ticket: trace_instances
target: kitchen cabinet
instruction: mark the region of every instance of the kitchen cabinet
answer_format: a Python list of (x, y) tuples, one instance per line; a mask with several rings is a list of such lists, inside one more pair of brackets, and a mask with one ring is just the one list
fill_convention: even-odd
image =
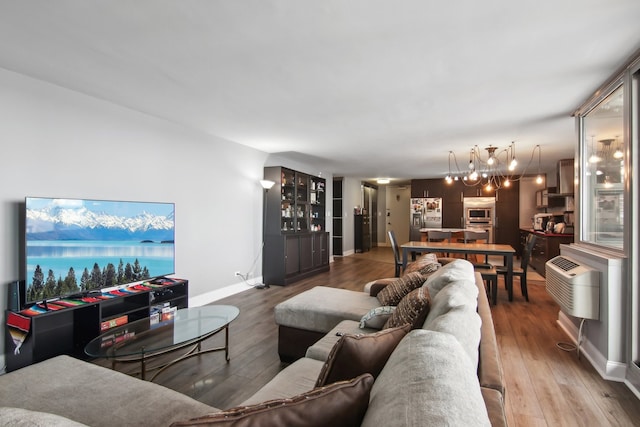
[(506, 188), (505, 187), (495, 190), (496, 198), (495, 209), (494, 242), (500, 244), (506, 244), (510, 245), (518, 251), (520, 241), (519, 230), (519, 181), (511, 182), (510, 187)]
[(532, 247), (531, 257), (529, 265), (545, 278), (545, 265), (548, 260), (560, 255), (560, 245), (573, 243), (574, 239), (574, 234), (562, 234), (546, 233), (523, 229), (521, 232), (521, 238), (523, 235), (526, 239), (526, 234), (531, 233), (536, 235), (536, 239), (533, 249)]
[(444, 197), (444, 194), (448, 189), (444, 180), (445, 179), (415, 179), (411, 181), (411, 198), (438, 197)]

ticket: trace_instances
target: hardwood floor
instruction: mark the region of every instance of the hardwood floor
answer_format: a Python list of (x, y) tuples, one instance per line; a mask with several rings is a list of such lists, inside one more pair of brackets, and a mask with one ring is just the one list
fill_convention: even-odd
[[(559, 308), (547, 293), (540, 276), (532, 272), (529, 281), (529, 304), (522, 298), (516, 281), (514, 302), (508, 302), (502, 281), (500, 282), (498, 303), (492, 310), (507, 385), (506, 400), (506, 414), (510, 426), (640, 426), (640, 402), (624, 384), (603, 380), (584, 357), (578, 358), (575, 352), (562, 351), (556, 344), (570, 341), (556, 323)], [(263, 290), (252, 289), (216, 302), (214, 304), (230, 304), (240, 307), (240, 315), (230, 326), (230, 362), (225, 363), (223, 353), (214, 353), (184, 361), (160, 374), (155, 382), (183, 393), (212, 406), (224, 409), (240, 404), (274, 376), (283, 367), (277, 356), (277, 330), (273, 317), (273, 309), (276, 304), (300, 292), (318, 285), (360, 290), (367, 281), (382, 277), (392, 277), (394, 273), (393, 256), (389, 248), (375, 248), (369, 252), (336, 259), (330, 271), (301, 281), (286, 287), (273, 287)], [(221, 345), (223, 337), (216, 337), (204, 344), (205, 348)]]

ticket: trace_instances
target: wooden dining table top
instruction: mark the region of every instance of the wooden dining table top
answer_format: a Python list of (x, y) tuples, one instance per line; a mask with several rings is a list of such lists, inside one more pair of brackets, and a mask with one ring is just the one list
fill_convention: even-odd
[(503, 244), (481, 243), (446, 242), (433, 242), (411, 241), (401, 245), (402, 249), (421, 249), (446, 250), (467, 251), (470, 253), (482, 253), (486, 252), (493, 253), (515, 253), (515, 249), (511, 245)]

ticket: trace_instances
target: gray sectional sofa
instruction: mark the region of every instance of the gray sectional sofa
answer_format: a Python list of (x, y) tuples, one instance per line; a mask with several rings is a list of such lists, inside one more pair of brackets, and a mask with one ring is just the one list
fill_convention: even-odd
[[(464, 260), (455, 260), (447, 264), (427, 279), (424, 285), (430, 290), (431, 306), (428, 315), (421, 327), (409, 333), (399, 344), (373, 385), (369, 407), (363, 425), (421, 425), (417, 420), (429, 420), (429, 425), (482, 425), (489, 422), (494, 426), (507, 425), (504, 410), (504, 380), (490, 308), (481, 275), (475, 272), (471, 263)], [(380, 301), (370, 294), (371, 283), (361, 292), (317, 286), (276, 306), (275, 313), (276, 322), (279, 326), (279, 349), (282, 360), (294, 362), (254, 396), (258, 400), (270, 396), (298, 392), (289, 385), (293, 378), (303, 388), (311, 385), (340, 334), (373, 333), (376, 329), (360, 329), (360, 320), (366, 313), (380, 305)], [(478, 399), (484, 403), (482, 410), (478, 411)], [(464, 369), (464, 364), (472, 366), (472, 370)], [(399, 414), (392, 408), (402, 408)], [(377, 402), (388, 402), (383, 407)], [(412, 387), (404, 388), (410, 382)]]
[[(291, 363), (242, 405), (254, 405), (252, 409), (240, 408), (231, 415), (220, 416), (219, 410), (164, 387), (66, 356), (61, 356), (0, 376), (0, 425), (79, 425), (102, 426), (183, 425), (293, 425), (293, 419), (305, 425), (322, 425), (323, 415), (352, 414), (350, 408), (333, 409), (339, 405), (352, 404), (342, 395), (334, 395), (332, 400), (317, 400), (315, 409), (304, 405), (312, 404), (323, 389), (332, 394), (337, 387), (350, 387), (354, 383), (317, 389), (301, 399), (289, 398), (308, 392), (314, 388), (328, 356), (341, 334), (365, 334), (378, 332), (373, 328), (360, 329), (360, 318), (380, 303), (369, 293), (319, 287), (299, 294), (276, 307), (276, 320), (280, 328), (297, 329), (293, 333), (303, 337), (307, 331), (317, 339), (307, 346), (304, 340), (297, 343), (304, 354)], [(368, 374), (359, 376), (358, 385), (368, 381), (362, 426), (473, 425), (505, 425), (502, 374), (489, 307), (480, 276), (474, 272), (470, 263), (460, 260), (440, 268), (424, 283), (431, 300), (429, 315), (420, 327), (403, 336), (374, 380)], [(340, 425), (333, 420), (324, 424)], [(293, 343), (287, 343), (289, 349), (297, 346)], [(300, 411), (291, 417), (291, 411)], [(213, 413), (214, 419), (205, 416)]]

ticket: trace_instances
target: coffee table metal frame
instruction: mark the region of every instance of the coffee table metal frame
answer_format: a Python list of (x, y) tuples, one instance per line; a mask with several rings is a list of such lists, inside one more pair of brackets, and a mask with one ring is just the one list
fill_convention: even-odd
[[(127, 340), (113, 345), (103, 354), (98, 355), (87, 353), (88, 355), (96, 357), (103, 357), (111, 359), (111, 367), (115, 370), (117, 363), (140, 363), (140, 371), (134, 373), (139, 373), (141, 379), (145, 380), (147, 372), (156, 371), (148, 381), (152, 381), (161, 373), (177, 363), (192, 357), (215, 352), (224, 351), (226, 363), (230, 361), (229, 350), (229, 325), (237, 316), (239, 310), (232, 306), (225, 306), (237, 309), (237, 313), (223, 325), (200, 336), (158, 349), (152, 350), (148, 350), (142, 345), (139, 350), (130, 354), (118, 356), (117, 351), (133, 341)], [(188, 347), (192, 347), (188, 351), (175, 359), (150, 368), (148, 364), (149, 361), (162, 355), (168, 354)], [(225, 334), (225, 342), (223, 346), (202, 350), (202, 342), (221, 332), (222, 330)], [(127, 326), (132, 326), (126, 324), (110, 330), (95, 338), (92, 342), (99, 340), (100, 341), (107, 337), (127, 330)], [(154, 329), (145, 330), (143, 334), (138, 334), (137, 338), (147, 332), (147, 338), (150, 333), (157, 333), (161, 331), (163, 327), (171, 326), (168, 321)], [(143, 323), (150, 320), (148, 317), (137, 321)], [(186, 310), (190, 310), (189, 307), (178, 311)], [(90, 342), (86, 348), (89, 348)]]

